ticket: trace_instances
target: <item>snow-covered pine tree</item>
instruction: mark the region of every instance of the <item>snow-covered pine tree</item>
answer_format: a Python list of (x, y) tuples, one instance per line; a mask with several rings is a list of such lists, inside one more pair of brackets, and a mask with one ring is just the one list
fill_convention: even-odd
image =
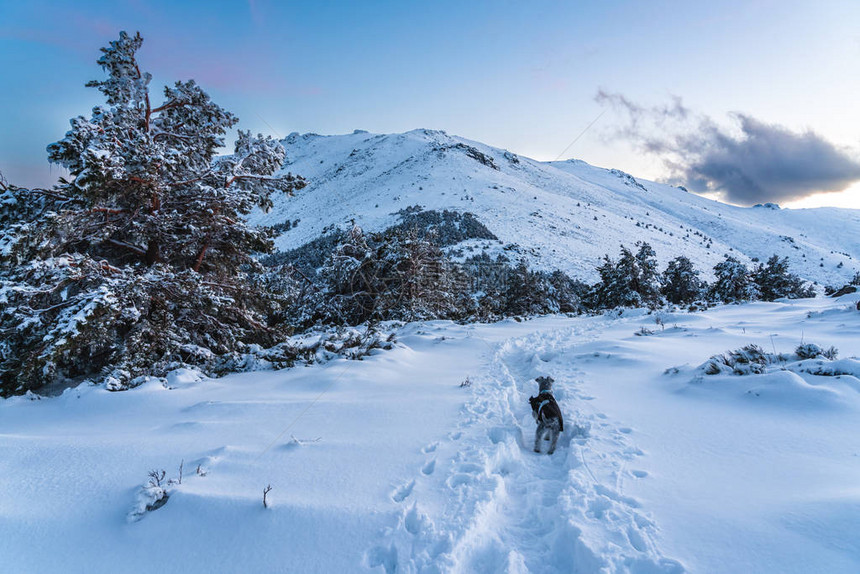
[(636, 255), (628, 248), (622, 245), (619, 260), (614, 262), (608, 255), (604, 256), (603, 262), (597, 269), (602, 280), (593, 287), (589, 297), (589, 304), (595, 308), (636, 307), (645, 305), (656, 306), (660, 300), (655, 252), (647, 242), (637, 242), (638, 248)]
[(616, 262), (611, 259), (608, 254), (604, 255), (602, 263), (598, 266), (597, 270), (600, 276), (600, 281), (594, 285), (588, 296), (589, 306), (595, 309), (605, 309), (619, 307), (633, 307), (641, 305), (641, 296), (631, 288), (631, 278), (635, 272), (635, 258), (632, 252), (622, 245), (620, 259)]
[(668, 301), (674, 304), (683, 304), (692, 302), (703, 296), (706, 285), (699, 277), (699, 272), (694, 266), (690, 259), (685, 256), (679, 256), (669, 262), (662, 275), (662, 286), (661, 291)]
[(660, 303), (660, 293), (658, 264), (656, 258), (656, 254), (652, 247), (647, 242), (641, 241), (636, 243), (639, 248), (636, 253), (635, 258), (638, 268), (638, 277), (634, 283), (633, 287), (640, 295), (644, 303), (654, 307)]
[[(41, 202), (18, 213), (44, 212), (42, 217), (19, 220), (13, 237), (18, 265), (5, 267), (0, 328), (12, 331), (0, 350), (0, 394), (10, 394), (38, 388), (46, 384), (90, 377), (110, 380), (115, 388), (122, 388), (137, 375), (156, 373), (180, 361), (199, 363), (242, 348), (245, 343), (274, 343), (279, 331), (267, 324), (278, 303), (245, 275), (255, 264), (253, 252), (271, 249), (267, 232), (246, 226), (242, 216), (256, 206), (268, 208), (273, 190), (291, 193), (305, 184), (301, 177), (274, 175), (284, 162), (284, 148), (273, 139), (240, 131), (233, 156), (214, 157), (237, 118), (214, 103), (192, 79), (164, 89), (164, 103), (152, 104), (149, 87), (151, 75), (140, 70), (136, 55), (143, 42), (141, 36), (123, 33), (106, 48), (98, 61), (108, 79), (87, 83), (103, 92), (107, 105), (94, 108), (90, 117), (75, 117), (65, 138), (48, 146), (49, 159), (67, 168), (71, 175), (52, 190), (19, 194), (18, 201)], [(46, 197), (53, 203), (45, 211)]]
[(263, 230), (248, 227), (241, 218), (255, 206), (269, 208), (271, 192), (279, 190), (289, 193), (302, 186), (304, 181), (291, 175), (272, 176), (283, 165), (285, 149), (274, 139), (239, 131), (233, 156), (215, 158), (216, 151), (225, 144), (223, 136), (239, 119), (216, 104), (192, 79), (164, 89), (164, 103), (152, 105), (149, 90), (150, 74), (141, 72), (135, 56), (143, 39), (121, 31), (119, 40), (111, 42), (98, 62), (108, 75), (107, 80), (86, 83), (102, 91), (109, 107), (95, 107), (89, 119), (79, 116), (71, 121), (72, 128), (63, 139), (48, 146), (49, 159), (70, 170), (71, 180), (62, 182), (58, 189), (68, 196), (82, 199), (86, 208), (66, 214), (66, 235), (56, 238), (60, 248), (71, 247), (116, 263), (168, 264), (177, 269), (236, 271), (250, 260), (250, 252), (266, 249), (268, 239)]
[(387, 248), (393, 252), (396, 284), (391, 286), (394, 300), (389, 303), (397, 318), (405, 320), (418, 320), (440, 318), (454, 318), (461, 314), (464, 298), (453, 275), (454, 271), (437, 243), (436, 233), (432, 229), (422, 235), (416, 227), (412, 227), (385, 239), (391, 244)]
[(0, 172), (0, 269), (10, 270), (10, 268), (32, 258), (46, 241), (57, 211), (70, 204), (72, 200), (63, 194), (43, 189), (26, 189), (7, 183)]
[(559, 270), (555, 270), (549, 275), (548, 280), (552, 293), (552, 297), (558, 302), (558, 312), (565, 313), (578, 313), (582, 311), (582, 300), (588, 291), (589, 286), (583, 282), (572, 278), (565, 273)]
[(814, 296), (814, 289), (805, 286), (803, 280), (796, 275), (789, 272), (789, 261), (787, 256), (780, 259), (778, 255), (772, 255), (766, 264), (759, 264), (752, 274), (752, 278), (759, 290), (761, 299), (767, 301), (773, 301), (779, 298), (786, 298), (793, 299)]
[(551, 294), (552, 288), (547, 277), (536, 271), (530, 270), (525, 259), (520, 259), (514, 267), (510, 269), (505, 292), (503, 314), (507, 316), (531, 315), (545, 313), (555, 313), (560, 311), (560, 305)]
[(420, 233), (416, 227), (392, 227), (384, 232), (368, 235), (355, 225), (338, 243), (327, 262), (319, 271), (320, 280), (332, 305), (326, 316), (327, 321), (355, 324), (370, 320), (416, 320), (436, 318), (457, 318), (466, 314), (469, 300), (452, 266), (436, 243), (434, 232)]
[(757, 299), (759, 295), (758, 288), (752, 280), (751, 274), (746, 266), (736, 258), (726, 254), (725, 259), (713, 267), (716, 278), (709, 291), (710, 296), (713, 300), (729, 303), (734, 303)]
[(325, 318), (326, 322), (356, 325), (373, 317), (380, 307), (379, 295), (386, 290), (383, 281), (387, 274), (382, 269), (375, 250), (370, 246), (367, 237), (359, 225), (354, 226), (344, 235), (335, 247), (326, 263), (319, 271), (320, 279), (330, 304)]

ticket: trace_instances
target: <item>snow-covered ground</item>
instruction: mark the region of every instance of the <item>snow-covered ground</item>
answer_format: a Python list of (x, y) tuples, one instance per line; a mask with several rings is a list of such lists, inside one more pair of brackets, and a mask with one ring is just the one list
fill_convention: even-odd
[[(411, 324), (399, 330), (397, 347), (357, 361), (337, 360), (323, 365), (202, 380), (178, 372), (167, 387), (154, 383), (121, 394), (90, 386), (72, 389), (57, 398), (0, 400), (0, 554), (3, 572), (617, 572), (856, 572), (860, 570), (860, 375), (854, 361), (770, 365), (762, 375), (706, 375), (699, 367), (712, 355), (754, 343), (769, 352), (791, 353), (801, 341), (838, 347), (842, 359), (860, 355), (860, 315), (851, 297), (721, 307), (698, 314), (625, 312), (620, 316), (558, 317), (467, 326), (441, 322)], [(537, 391), (535, 375), (552, 374), (567, 426), (553, 457), (530, 451), (534, 428), (526, 398)], [(183, 461), (182, 484), (170, 484), (167, 504), (130, 520), (150, 470), (161, 469), (177, 481)], [(262, 508), (262, 490), (269, 484), (269, 509)], [(807, 371), (844, 373), (837, 376), (810, 375)]]
[(354, 220), (367, 231), (380, 231), (400, 221), (397, 212), (417, 205), (428, 210), (450, 210), (473, 213), (500, 240), (477, 242), (499, 252), (504, 246), (519, 246), (503, 252), (511, 258), (528, 258), (535, 267), (545, 270), (560, 269), (588, 283), (597, 279), (596, 268), (604, 254), (617, 257), (621, 243), (631, 247), (637, 241), (647, 241), (655, 248), (661, 269), (677, 255), (687, 255), (708, 278), (714, 265), (730, 253), (748, 264), (753, 257), (765, 262), (772, 254), (789, 257), (792, 271), (811, 281), (840, 286), (860, 270), (860, 210), (829, 208), (811, 209), (743, 208), (713, 201), (673, 186), (637, 179), (625, 173), (589, 165), (583, 161), (541, 162), (439, 131), (415, 130), (400, 134), (372, 134), (360, 131), (345, 135), (292, 134), (284, 140), (288, 161), (283, 169), (307, 177), (309, 185), (291, 198), (274, 197), (275, 207), (268, 213), (257, 212), (251, 215), (251, 223), (270, 225), (299, 222), (275, 240), (278, 248), (285, 251), (306, 244), (331, 227), (348, 228)]

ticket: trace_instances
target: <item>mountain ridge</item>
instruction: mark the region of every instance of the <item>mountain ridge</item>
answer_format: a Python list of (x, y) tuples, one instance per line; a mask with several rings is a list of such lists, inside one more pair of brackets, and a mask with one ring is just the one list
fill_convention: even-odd
[(470, 212), (500, 240), (468, 243), (467, 248), (524, 256), (536, 269), (560, 270), (589, 282), (597, 278), (596, 268), (605, 253), (615, 258), (621, 246), (647, 240), (654, 248), (661, 266), (678, 255), (687, 255), (706, 277), (727, 252), (748, 263), (775, 255), (788, 256), (794, 273), (823, 284), (842, 284), (860, 269), (860, 211), (841, 208), (777, 209), (773, 204), (747, 208), (721, 203), (669, 185), (640, 179), (620, 170), (595, 167), (581, 160), (542, 162), (438, 130), (419, 129), (397, 134), (374, 134), (360, 130), (345, 135), (291, 134), (282, 140), (288, 156), (283, 169), (304, 176), (310, 184), (294, 197), (276, 197), (274, 208), (267, 213), (256, 211), (250, 217), (251, 223), (287, 227), (275, 240), (276, 249), (286, 251), (308, 243), (333, 228), (343, 228), (355, 222), (367, 231), (380, 231), (400, 222), (399, 212), (406, 208)]

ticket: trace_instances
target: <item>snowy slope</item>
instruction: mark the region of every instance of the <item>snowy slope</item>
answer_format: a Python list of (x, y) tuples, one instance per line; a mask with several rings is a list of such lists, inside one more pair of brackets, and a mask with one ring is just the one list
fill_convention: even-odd
[(283, 141), (289, 158), (285, 170), (305, 176), (311, 184), (292, 198), (277, 198), (273, 211), (252, 214), (252, 222), (271, 225), (300, 219), (298, 226), (282, 234), (275, 243), (280, 250), (295, 248), (315, 238), (332, 226), (346, 227), (353, 219), (368, 231), (380, 230), (398, 221), (395, 212), (410, 206), (471, 212), (501, 240), (501, 245), (519, 244), (521, 254), (543, 269), (559, 268), (585, 280), (596, 279), (595, 267), (604, 253), (616, 257), (620, 245), (645, 240), (654, 246), (661, 264), (680, 254), (686, 254), (706, 273), (731, 250), (745, 260), (754, 257), (764, 260), (774, 253), (790, 257), (793, 272), (824, 284), (842, 284), (860, 268), (860, 211), (831, 208), (798, 210), (736, 207), (709, 200), (671, 186), (636, 179), (622, 172), (594, 167), (578, 160), (543, 163), (438, 131), (416, 130), (402, 134), (376, 135), (365, 132), (334, 136), (292, 134)]
[[(399, 331), (397, 347), (365, 358), (275, 372), (249, 373), (199, 381), (177, 372), (167, 388), (155, 382), (120, 394), (85, 385), (50, 399), (0, 399), (0, 553), (3, 573), (369, 572), (540, 573), (812, 572), (849, 573), (860, 571), (860, 490), (860, 361), (860, 322), (855, 293), (840, 300), (822, 299), (719, 307), (697, 314), (662, 314), (662, 327), (642, 311), (469, 326), (440, 322), (410, 324)], [(838, 347), (842, 360), (826, 364), (844, 374), (826, 377), (776, 368), (765, 375), (701, 377), (697, 368), (711, 355), (752, 343), (788, 354), (802, 341)], [(527, 400), (539, 374), (551, 374), (567, 425), (552, 457), (531, 452), (534, 427)], [(171, 486), (168, 503), (132, 522), (127, 517), (150, 470), (163, 468), (174, 480), (184, 460), (183, 482)], [(270, 509), (262, 508), (262, 489), (271, 484)]]

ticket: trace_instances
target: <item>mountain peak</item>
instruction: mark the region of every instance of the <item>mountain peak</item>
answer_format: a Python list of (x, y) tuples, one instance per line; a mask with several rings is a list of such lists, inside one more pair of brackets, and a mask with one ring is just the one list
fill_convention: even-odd
[[(731, 206), (690, 193), (683, 188), (640, 179), (621, 170), (595, 167), (580, 159), (541, 162), (439, 130), (420, 128), (403, 133), (375, 134), (360, 129), (345, 135), (291, 134), (282, 141), (289, 158), (283, 169), (305, 176), (310, 184), (294, 197), (278, 199), (270, 213), (253, 213), (252, 222), (268, 225), (292, 223), (275, 241), (279, 250), (293, 249), (317, 238), (322, 232), (355, 222), (368, 231), (380, 231), (399, 222), (401, 209), (416, 206), (424, 210), (469, 212), (500, 239), (495, 244), (465, 245), (472, 250), (507, 250), (506, 254), (527, 258), (537, 269), (559, 269), (587, 281), (597, 278), (595, 269), (605, 254), (616, 256), (620, 246), (646, 240), (655, 249), (661, 264), (683, 253), (706, 274), (729, 253), (749, 263), (774, 255), (789, 256), (793, 271), (806, 278), (828, 284), (842, 283), (860, 268), (860, 219), (856, 210), (787, 210), (770, 203), (754, 209)], [(832, 228), (844, 230), (834, 238)]]

